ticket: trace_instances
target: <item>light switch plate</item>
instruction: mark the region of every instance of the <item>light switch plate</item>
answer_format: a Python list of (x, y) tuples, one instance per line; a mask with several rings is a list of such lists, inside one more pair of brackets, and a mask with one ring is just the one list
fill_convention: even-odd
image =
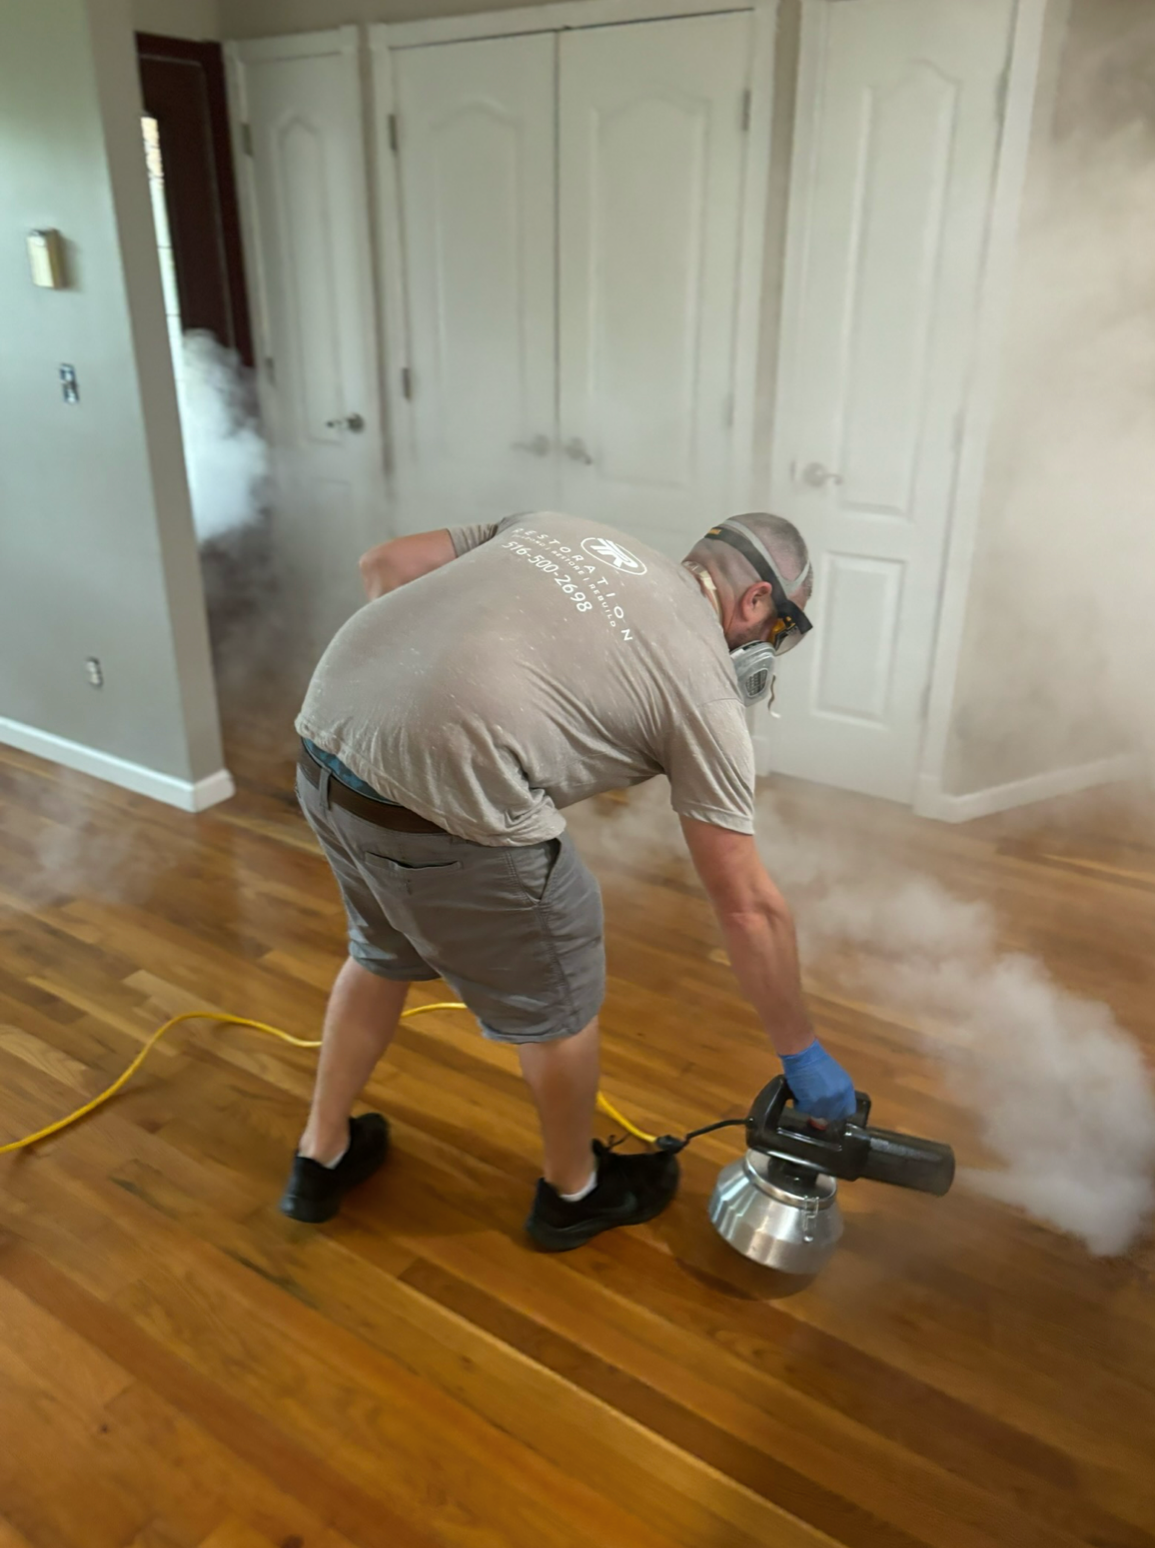
[(65, 288), (64, 249), (60, 231), (49, 228), (28, 232), (27, 245), (33, 284), (39, 287), (54, 289)]

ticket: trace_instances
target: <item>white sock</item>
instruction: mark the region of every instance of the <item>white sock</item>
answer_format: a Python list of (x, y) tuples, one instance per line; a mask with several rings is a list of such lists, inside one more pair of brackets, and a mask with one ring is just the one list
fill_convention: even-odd
[(317, 1164), (321, 1165), (327, 1169), (335, 1169), (348, 1152), (349, 1148), (348, 1142), (337, 1155), (332, 1160), (325, 1162), (317, 1160)]
[(579, 1202), (588, 1196), (595, 1189), (598, 1179), (597, 1169), (595, 1168), (586, 1184), (576, 1192), (570, 1193), (560, 1193), (559, 1197), (564, 1201), (574, 1203)]

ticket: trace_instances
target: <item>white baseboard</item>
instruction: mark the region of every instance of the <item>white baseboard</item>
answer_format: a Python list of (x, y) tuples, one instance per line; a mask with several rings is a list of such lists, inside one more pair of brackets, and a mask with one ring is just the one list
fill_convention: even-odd
[(0, 716), (0, 741), (24, 751), (189, 812), (199, 812), (228, 799), (235, 793), (235, 784), (229, 772), (223, 768), (196, 782), (176, 778), (90, 747)]
[(1150, 772), (1146, 761), (1137, 754), (1120, 754), (1112, 757), (1050, 771), (1019, 780), (960, 795), (945, 794), (932, 776), (920, 776), (913, 808), (918, 815), (955, 823), (968, 821), (1020, 806), (1077, 792), (1100, 785), (1143, 778)]
[(195, 812), (201, 812), (231, 798), (236, 792), (236, 786), (231, 774), (225, 767), (187, 787), (191, 792), (191, 804), (186, 809)]

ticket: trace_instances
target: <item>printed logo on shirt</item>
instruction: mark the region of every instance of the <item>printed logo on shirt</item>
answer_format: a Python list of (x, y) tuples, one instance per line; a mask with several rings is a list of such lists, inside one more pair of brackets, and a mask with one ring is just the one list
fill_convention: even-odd
[(589, 537), (580, 544), (585, 553), (598, 559), (618, 572), (626, 574), (643, 575), (647, 573), (647, 566), (634, 555), (615, 541), (605, 537)]
[[(646, 565), (610, 539), (587, 539), (583, 545), (583, 555), (547, 532), (521, 525), (506, 529), (511, 534), (502, 545), (503, 549), (523, 559), (543, 577), (552, 581), (578, 614), (590, 614), (599, 606), (606, 621), (623, 643), (632, 642), (635, 637), (624, 607), (617, 599), (617, 575), (624, 573), (646, 573)], [(596, 564), (584, 562), (592, 553), (604, 562)]]

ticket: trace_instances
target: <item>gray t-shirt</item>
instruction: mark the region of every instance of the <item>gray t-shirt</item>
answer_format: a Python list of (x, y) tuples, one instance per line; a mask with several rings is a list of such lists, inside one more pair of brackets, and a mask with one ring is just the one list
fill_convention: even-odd
[(688, 817), (748, 834), (753, 831), (754, 754), (724, 636), (697, 580), (683, 566), (600, 524), (552, 512), (452, 531), (457, 560), (365, 606), (337, 633), (316, 670), (297, 723), (298, 732), (335, 756), (382, 795), (442, 825), (457, 836), (488, 845), (527, 845), (555, 837), (566, 825), (558, 810), (597, 793), (636, 784), (664, 771), (671, 781), (673, 809)]

